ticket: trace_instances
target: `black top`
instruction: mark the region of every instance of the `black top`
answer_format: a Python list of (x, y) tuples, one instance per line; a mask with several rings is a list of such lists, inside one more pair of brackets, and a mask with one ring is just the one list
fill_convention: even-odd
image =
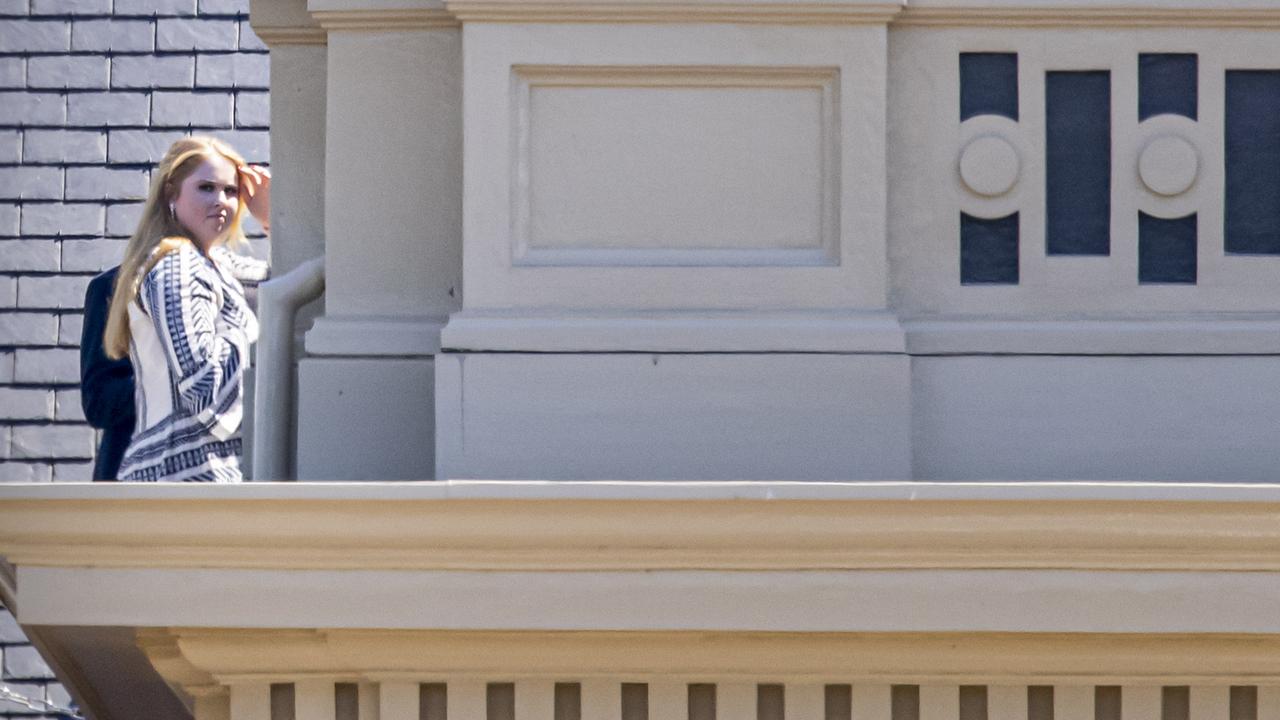
[(115, 267), (94, 278), (89, 284), (86, 292), (81, 343), (81, 401), (85, 417), (92, 426), (103, 431), (93, 471), (93, 480), (115, 480), (124, 453), (130, 441), (135, 426), (134, 375), (129, 359), (112, 360), (104, 354), (103, 339), (115, 278), (119, 268)]

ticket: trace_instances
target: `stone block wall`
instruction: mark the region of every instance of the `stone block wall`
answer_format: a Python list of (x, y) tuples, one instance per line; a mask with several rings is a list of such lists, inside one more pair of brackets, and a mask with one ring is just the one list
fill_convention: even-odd
[(192, 131), (228, 139), (251, 162), (269, 161), (269, 53), (248, 24), (248, 0), (0, 0), (0, 482), (88, 481), (96, 434), (84, 421), (78, 396), (78, 352), (85, 285), (95, 274), (118, 263), (148, 188), (151, 168), (174, 139)]
[(49, 667), (31, 645), (9, 611), (0, 604), (0, 718), (30, 720), (63, 720), (77, 717), (74, 706), (66, 690), (55, 678)]

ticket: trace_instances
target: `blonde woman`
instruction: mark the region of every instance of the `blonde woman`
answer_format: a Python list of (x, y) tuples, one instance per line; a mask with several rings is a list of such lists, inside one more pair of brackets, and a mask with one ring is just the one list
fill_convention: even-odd
[(121, 481), (181, 481), (238, 482), (243, 479), (239, 465), (241, 453), (242, 381), (251, 343), (257, 339), (258, 324), (246, 301), (240, 280), (263, 279), (266, 266), (227, 249), (244, 241), (241, 220), (246, 210), (268, 227), (270, 175), (265, 169), (248, 166), (232, 148), (213, 138), (191, 137), (174, 142), (156, 169), (140, 223), (129, 242), (115, 284), (104, 337), (105, 354), (113, 358), (130, 357), (135, 373), (136, 426), (118, 472)]

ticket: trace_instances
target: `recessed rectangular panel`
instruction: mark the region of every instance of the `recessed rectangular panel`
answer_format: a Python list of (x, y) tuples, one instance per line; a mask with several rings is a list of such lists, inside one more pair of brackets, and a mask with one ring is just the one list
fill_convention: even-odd
[(1003, 116), (1014, 120), (1018, 120), (1018, 58), (1016, 53), (960, 53), (960, 103), (961, 121), (980, 115), (994, 115)]
[(1017, 284), (1019, 280), (1019, 217), (1017, 213), (1002, 218), (990, 219), (978, 218), (962, 213), (961, 222), (960, 253), (961, 284)]
[(1197, 54), (1177, 53), (1145, 53), (1139, 55), (1139, 121), (1161, 114), (1173, 114), (1197, 120), (1198, 88), (1198, 58)]
[(515, 265), (835, 265), (838, 257), (836, 69), (743, 68), (517, 68), (517, 155), (515, 172)]
[(1262, 71), (1227, 71), (1225, 90), (1225, 249), (1227, 253), (1252, 254), (1280, 254), (1280, 70)]
[(1179, 283), (1194, 284), (1197, 279), (1197, 216), (1194, 214), (1180, 218), (1167, 219), (1155, 217), (1139, 212), (1139, 283)]
[(1110, 254), (1111, 126), (1110, 74), (1106, 71), (1062, 72), (1046, 72), (1046, 250), (1049, 255), (1106, 255)]

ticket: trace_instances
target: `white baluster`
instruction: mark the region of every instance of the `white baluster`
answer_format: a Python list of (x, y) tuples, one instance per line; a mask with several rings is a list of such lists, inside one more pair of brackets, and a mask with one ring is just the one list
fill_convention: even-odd
[(230, 686), (230, 699), (229, 704), (230, 720), (271, 720), (271, 692), (269, 683), (235, 683)]
[(755, 683), (728, 682), (716, 684), (716, 720), (757, 720), (757, 687)]
[(954, 685), (932, 686), (921, 685), (919, 689), (919, 701), (920, 707), (919, 720), (959, 720), (959, 687)]
[(621, 696), (621, 683), (614, 680), (603, 680), (593, 679), (583, 681), (580, 686), (581, 720), (621, 720), (622, 715)]
[(688, 689), (686, 683), (664, 682), (654, 682), (649, 684), (648, 691), (648, 720), (688, 720)]
[(397, 681), (380, 683), (378, 690), (378, 700), (379, 720), (419, 720), (419, 683)]
[(515, 720), (555, 720), (555, 700), (554, 683), (542, 681), (521, 681), (515, 683), (514, 712)]
[(1054, 686), (1054, 720), (1095, 720), (1095, 688), (1091, 686), (1071, 686)]
[(892, 720), (892, 689), (890, 685), (864, 685), (854, 684), (851, 689), (852, 720)]
[(1121, 720), (1162, 720), (1162, 688), (1158, 686), (1140, 686), (1126, 685), (1121, 688)]
[(446, 713), (449, 720), (487, 720), (487, 688), (484, 682), (469, 681), (449, 682), (446, 689)]
[(230, 701), (229, 694), (225, 690), (218, 692), (207, 692), (194, 696), (194, 720), (230, 720)]
[(809, 684), (786, 684), (784, 691), (785, 720), (825, 720), (825, 686), (821, 684)]
[(1280, 720), (1280, 686), (1257, 686), (1257, 720)]
[(366, 683), (358, 684), (358, 720), (380, 720), (380, 687), (378, 683)]
[(1028, 691), (1026, 686), (987, 686), (988, 720), (1028, 720)]
[(335, 693), (335, 685), (333, 680), (303, 680), (295, 683), (295, 706), (296, 720), (336, 720)]
[(1192, 686), (1190, 690), (1189, 715), (1191, 720), (1230, 720), (1230, 686)]

